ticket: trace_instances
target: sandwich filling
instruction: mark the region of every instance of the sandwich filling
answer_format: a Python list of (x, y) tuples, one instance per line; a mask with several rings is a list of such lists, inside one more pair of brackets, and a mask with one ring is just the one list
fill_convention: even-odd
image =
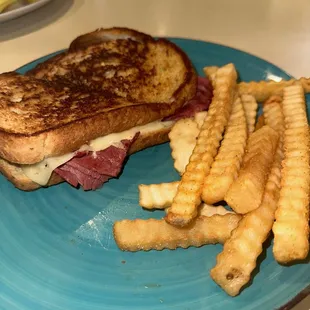
[(141, 135), (158, 131), (167, 128), (171, 128), (176, 121), (181, 118), (192, 117), (197, 113), (208, 109), (212, 99), (213, 93), (212, 85), (208, 79), (204, 78), (198, 77), (197, 91), (195, 96), (190, 100), (172, 116), (142, 126), (138, 126), (122, 132), (112, 134), (92, 140), (88, 145), (84, 145), (77, 151), (60, 156), (47, 158), (37, 164), (21, 166), (24, 174), (33, 181), (43, 186), (47, 184), (53, 172), (56, 173), (73, 186), (78, 187), (80, 184), (84, 190), (94, 190), (101, 187), (108, 180), (119, 175), (125, 159), (131, 146), (141, 133)]
[(33, 181), (43, 186), (47, 184), (54, 170), (58, 174), (69, 183), (74, 186), (82, 185), (85, 190), (95, 189), (99, 187), (110, 178), (118, 175), (122, 167), (123, 162), (127, 155), (129, 149), (132, 144), (140, 134), (146, 134), (170, 127), (174, 124), (174, 121), (156, 121), (142, 126), (138, 126), (122, 132), (112, 134), (94, 139), (87, 145), (83, 145), (78, 151), (59, 156), (47, 158), (37, 164), (21, 166), (24, 174)]

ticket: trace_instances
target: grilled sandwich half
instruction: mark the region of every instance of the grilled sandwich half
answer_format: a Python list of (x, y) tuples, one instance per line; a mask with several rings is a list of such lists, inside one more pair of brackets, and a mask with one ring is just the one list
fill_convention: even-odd
[(148, 35), (126, 28), (97, 29), (96, 31), (79, 37), (72, 42), (68, 50), (59, 54), (40, 64), (25, 75), (14, 73), (0, 74), (0, 171), (17, 187), (24, 190), (30, 190), (58, 183), (65, 180), (75, 186), (81, 185), (85, 189), (96, 189), (111, 177), (117, 176), (121, 169), (122, 162), (127, 155), (149, 146), (165, 142), (173, 121), (161, 121), (177, 113), (195, 96), (197, 89), (197, 76), (187, 55), (176, 45), (165, 39), (155, 39)]

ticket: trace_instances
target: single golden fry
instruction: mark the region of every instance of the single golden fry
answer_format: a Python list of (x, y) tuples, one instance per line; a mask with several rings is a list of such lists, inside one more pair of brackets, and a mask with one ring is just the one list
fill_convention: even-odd
[(281, 96), (271, 96), (263, 105), (263, 113), (265, 121), (268, 126), (272, 128), (279, 133), (279, 140), (277, 150), (278, 155), (282, 160), (284, 157), (283, 140), (284, 136), (285, 126), (283, 111), (282, 106), (282, 100), (283, 100)]
[(245, 214), (258, 208), (261, 203), (265, 186), (271, 167), (278, 142), (279, 135), (275, 130), (268, 126), (264, 126), (249, 137), (245, 156), (237, 179), (231, 186), (225, 196), (225, 200), (234, 211), (241, 214)]
[(213, 280), (225, 290), (230, 296), (236, 296), (244, 285), (250, 281), (251, 274), (255, 267), (257, 258), (261, 254), (263, 244), (271, 231), (274, 220), (274, 215), (277, 205), (277, 199), (279, 195), (280, 188), (281, 166), (281, 157), (276, 153), (276, 158), (267, 184), (266, 189), (262, 203), (258, 208), (253, 211), (246, 214), (241, 220), (238, 226), (233, 232), (231, 238), (226, 241), (224, 245), (223, 250), (217, 257), (216, 263), (215, 267), (211, 269), (210, 274)]
[(194, 149), (189, 162), (183, 175), (178, 188), (177, 193), (170, 208), (165, 218), (167, 222), (173, 225), (182, 227), (188, 225), (197, 215), (197, 208), (201, 202), (201, 195), (204, 178), (209, 172), (213, 161), (219, 147), (223, 132), (227, 124), (231, 110), (232, 103), (235, 96), (235, 87), (237, 75), (233, 64), (228, 64), (217, 71), (215, 80), (214, 95), (207, 115), (205, 119), (200, 132)]
[(238, 97), (234, 102), (231, 115), (218, 153), (212, 165), (209, 175), (205, 178), (203, 187), (202, 196), (203, 201), (208, 204), (212, 204), (223, 200), (226, 193), (235, 179), (237, 178), (245, 150), (247, 139), (247, 124), (245, 114), (241, 100)]
[[(289, 80), (283, 80), (279, 82), (271, 81), (246, 82), (242, 82), (237, 85), (239, 95), (248, 94), (253, 95), (258, 102), (263, 102), (273, 95), (280, 95), (282, 96), (284, 88), (292, 85), (300, 83), (303, 88), (305, 93), (310, 93), (310, 79), (303, 77), (298, 80), (293, 79)], [(203, 69), (206, 76), (212, 81), (214, 78), (215, 73), (218, 67), (213, 66), (209, 67), (206, 67)]]
[(164, 209), (171, 206), (174, 197), (177, 191), (178, 186), (180, 182), (172, 182), (170, 183), (153, 184), (147, 185), (141, 184), (138, 186), (139, 192), (139, 203), (143, 208), (148, 209)]
[(272, 96), (264, 103), (263, 108), (264, 118), (267, 125), (272, 128), (279, 133), (279, 139), (274, 161), (272, 167), (271, 171), (268, 177), (268, 181), (266, 185), (265, 192), (265, 198), (267, 198), (273, 194), (274, 194), (272, 198), (273, 200), (278, 202), (280, 193), (281, 169), (282, 162), (284, 158), (284, 153), (283, 140), (285, 128), (285, 124), (283, 111), (282, 104), (282, 96)]
[[(263, 244), (267, 238), (272, 228), (280, 192), (281, 180), (281, 164), (283, 157), (283, 144), (279, 142), (270, 174), (267, 181), (263, 198), (261, 205), (255, 210), (246, 214), (241, 220), (237, 228), (233, 231), (231, 236), (224, 245), (223, 250), (217, 257), (217, 261), (216, 265), (210, 272), (212, 279), (224, 289), (229, 295), (234, 296), (238, 294), (243, 286), (249, 282), (252, 272), (256, 266), (256, 261), (262, 250)], [(284, 118), (282, 112), (281, 105), (277, 102), (264, 104), (264, 111), (266, 122), (269, 126), (276, 130), (282, 135), (284, 131)]]
[(172, 157), (174, 161), (174, 167), (179, 173), (181, 175), (184, 173), (186, 165), (188, 164), (191, 155), (196, 144), (196, 140), (200, 130), (199, 130), (197, 122), (192, 118), (185, 118), (187, 119), (182, 119), (176, 122), (172, 128), (169, 134), (171, 153)]
[[(274, 95), (273, 95), (265, 101), (263, 105), (264, 107), (264, 113), (259, 116), (256, 123), (255, 128), (255, 130), (257, 130), (264, 126), (266, 124), (278, 132), (284, 133), (283, 132), (284, 128), (278, 128), (276, 121), (282, 120), (283, 116), (282, 107), (281, 108), (282, 100), (282, 96)], [(266, 116), (268, 119), (268, 124), (265, 120), (265, 114), (269, 114)], [(283, 122), (280, 122), (281, 126), (284, 126)], [(275, 116), (271, 115), (275, 113)], [(280, 137), (281, 139), (282, 137), (282, 133)]]
[[(171, 205), (178, 188), (179, 182), (173, 182), (167, 183), (144, 185), (144, 184), (139, 185), (139, 202), (142, 207), (149, 210), (159, 209), (163, 209), (167, 210)], [(216, 214), (223, 215), (227, 213), (234, 213), (236, 212), (229, 211), (222, 206), (214, 206), (202, 203), (199, 208), (198, 212), (200, 217), (201, 215), (206, 216), (211, 216)]]
[(242, 102), (245, 114), (248, 132), (248, 136), (253, 132), (255, 128), (255, 124), (257, 111), (258, 105), (256, 99), (255, 101), (255, 97), (249, 94), (244, 94), (240, 97)]
[(278, 208), (275, 216), (276, 220), (273, 226), (274, 240), (273, 253), (276, 260), (280, 263), (285, 264), (296, 260), (300, 260), (307, 257), (309, 250), (309, 199), (310, 177), (309, 158), (310, 154), (309, 149), (309, 130), (307, 118), (305, 101), (303, 89), (301, 85), (294, 85), (284, 89), (283, 108), (285, 119), (284, 145), (285, 155), (282, 165), (282, 178), (280, 196), (278, 204)]
[(257, 119), (255, 126), (255, 131), (259, 130), (261, 128), (265, 125), (265, 121), (264, 116), (262, 113)]
[(119, 248), (124, 251), (137, 251), (142, 250), (147, 251), (151, 250), (174, 249), (179, 247), (183, 248), (187, 248), (191, 246), (198, 247), (208, 244), (224, 243), (229, 237), (232, 230), (236, 228), (242, 216), (235, 214), (228, 214), (224, 215), (214, 215), (210, 217), (202, 216), (197, 217), (190, 225), (184, 228), (178, 228), (168, 224), (164, 219), (159, 220), (153, 219), (141, 220), (143, 219), (117, 221), (114, 225), (114, 238)]
[(293, 79), (289, 80), (283, 80), (278, 82), (272, 81), (266, 81), (252, 82), (246, 83), (248, 82), (242, 82), (238, 84), (238, 91), (240, 95), (245, 94), (251, 94), (255, 97), (258, 102), (263, 102), (273, 95), (278, 95), (283, 96), (283, 89), (288, 86), (297, 84), (301, 83), (305, 93), (310, 93), (310, 79), (302, 77), (298, 80)]
[(274, 95), (276, 96), (272, 96), (263, 104), (263, 108), (264, 122), (270, 127), (279, 132), (280, 136), (280, 139), (283, 143), (283, 136), (285, 127), (284, 122), (284, 117), (283, 112), (282, 105), (283, 97), (279, 96)]
[(209, 67), (204, 67), (203, 70), (206, 76), (211, 82), (214, 87), (214, 84), (212, 83), (214, 83), (217, 71), (220, 68), (216, 66), (207, 66)]

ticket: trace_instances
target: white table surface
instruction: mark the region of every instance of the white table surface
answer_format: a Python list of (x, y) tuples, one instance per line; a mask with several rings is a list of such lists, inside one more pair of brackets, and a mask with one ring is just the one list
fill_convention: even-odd
[[(27, 15), (0, 25), (0, 72), (10, 71), (42, 56), (64, 48), (77, 36), (100, 27), (123, 26), (130, 27), (153, 35), (164, 36), (173, 36), (200, 39), (218, 43), (244, 50), (271, 62), (297, 77), (310, 76), (310, 0), (262, 0), (256, 1), (240, 0), (73, 0), (52, 0), (49, 4), (34, 12)], [(299, 310), (310, 310), (310, 298), (307, 298), (294, 309)]]
[(310, 76), (310, 0), (262, 0), (256, 1), (238, 0), (111, 0), (53, 0), (48, 5), (28, 15), (0, 25), (0, 72), (12, 70), (32, 60), (60, 49), (67, 47), (72, 39), (82, 33), (88, 32), (100, 27), (109, 27), (115, 25), (120, 25), (135, 28), (154, 35), (187, 37), (206, 40), (223, 44), (241, 49), (263, 58), (279, 66), (289, 73), (297, 77), (302, 76)]

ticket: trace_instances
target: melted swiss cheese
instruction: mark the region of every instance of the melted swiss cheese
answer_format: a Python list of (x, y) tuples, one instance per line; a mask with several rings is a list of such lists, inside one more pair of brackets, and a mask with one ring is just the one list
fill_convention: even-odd
[[(141, 126), (134, 127), (128, 130), (119, 133), (115, 133), (94, 139), (95, 140), (90, 141), (89, 145), (85, 145), (80, 148), (79, 151), (88, 150), (94, 152), (100, 151), (105, 149), (112, 145), (119, 147), (122, 146), (121, 140), (128, 139), (132, 139), (139, 131), (141, 135), (153, 132), (169, 127), (173, 125), (174, 121), (167, 121), (165, 122), (157, 121), (151, 123)], [(47, 184), (50, 178), (53, 171), (58, 167), (62, 165), (74, 157), (75, 152), (74, 152), (63, 155), (54, 157), (47, 158), (40, 162), (36, 164), (30, 165), (26, 165), (22, 166), (23, 173), (29, 178), (33, 181), (43, 186)]]

